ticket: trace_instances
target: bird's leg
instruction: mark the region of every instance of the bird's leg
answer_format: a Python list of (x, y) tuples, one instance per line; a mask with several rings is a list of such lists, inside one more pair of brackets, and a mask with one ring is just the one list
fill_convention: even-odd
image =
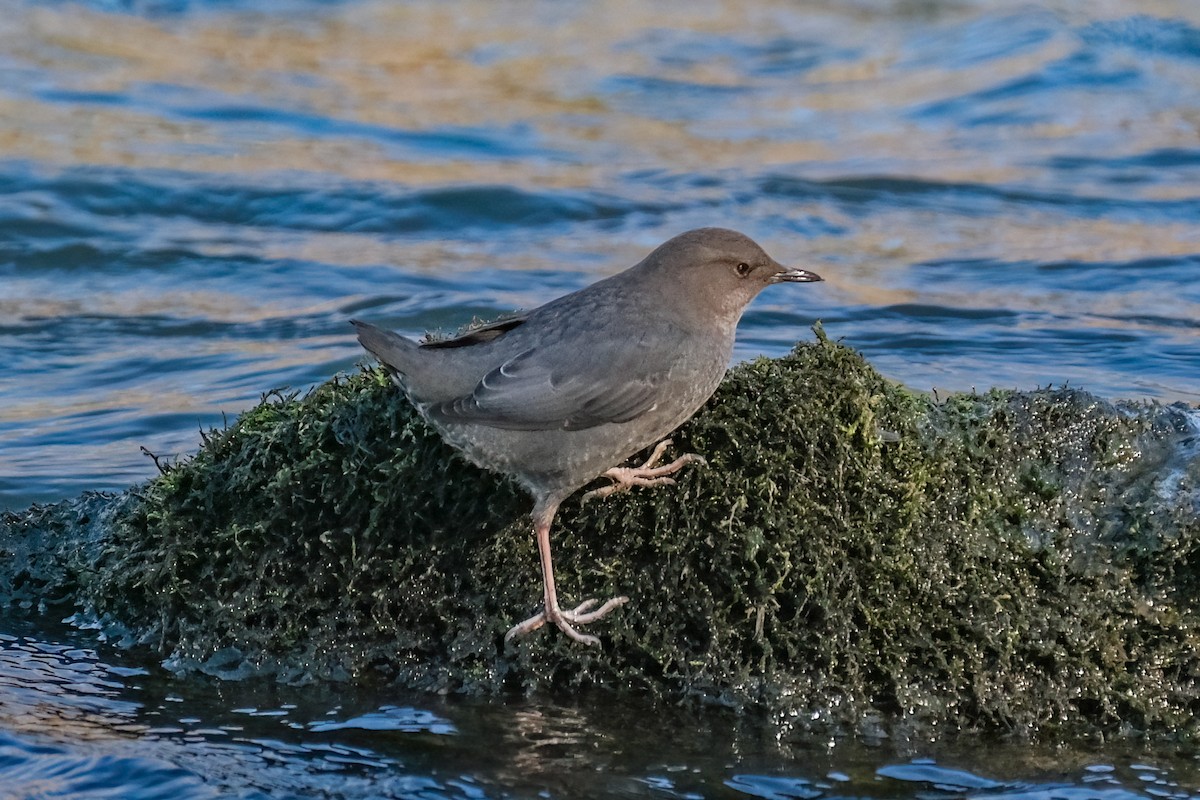
[(635, 486), (643, 486), (674, 485), (675, 479), (668, 477), (689, 463), (707, 464), (706, 460), (701, 456), (693, 453), (684, 454), (670, 463), (662, 466), (656, 465), (672, 442), (669, 438), (658, 443), (645, 463), (638, 467), (613, 467), (600, 475), (613, 480), (612, 484), (585, 493), (581, 499), (581, 504), (593, 499), (600, 499), (616, 493), (626, 491)]
[(530, 633), (548, 622), (553, 623), (573, 640), (590, 645), (599, 644), (598, 638), (578, 632), (572, 625), (583, 625), (599, 619), (628, 601), (628, 597), (620, 596), (610, 599), (596, 610), (591, 610), (599, 601), (589, 598), (572, 610), (564, 611), (559, 607), (556, 593), (550, 547), (549, 532), (559, 501), (550, 501), (543, 508), (540, 502), (534, 513), (534, 525), (541, 565), (544, 588), (544, 610), (511, 628), (505, 636), (505, 641)]

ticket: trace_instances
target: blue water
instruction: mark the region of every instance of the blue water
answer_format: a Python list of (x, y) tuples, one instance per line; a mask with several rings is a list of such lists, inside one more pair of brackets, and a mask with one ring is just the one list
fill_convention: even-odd
[[(0, 1), (0, 509), (71, 497), (86, 489), (122, 489), (156, 472), (141, 448), (170, 459), (195, 450), (199, 429), (220, 425), (276, 386), (309, 387), (362, 360), (346, 321), (357, 315), (415, 335), (537, 304), (631, 265), (665, 238), (700, 224), (732, 226), (753, 236), (781, 261), (816, 269), (827, 283), (769, 290), (752, 306), (740, 329), (736, 358), (783, 354), (820, 318), (829, 334), (859, 348), (886, 374), (919, 390), (1073, 385), (1107, 397), (1200, 403), (1200, 6), (1191, 0), (1146, 3), (854, 2), (557, 3), (102, 0), (81, 3)], [(436, 709), (374, 697), (349, 702), (332, 689), (301, 712), (303, 691), (259, 706), (287, 713), (258, 718), (236, 689), (155, 675), (156, 697), (83, 651), (55, 660), (65, 632), (12, 631), (0, 656), (33, 660), (26, 677), (0, 682), (0, 795), (105, 797), (208, 796), (534, 796), (537, 781), (485, 759), (464, 718), (503, 727), (540, 715), (558, 727), (575, 711), (557, 705)], [(1152, 769), (1084, 757), (1050, 781), (1036, 775), (1047, 754), (1002, 769), (975, 753), (959, 779), (952, 763), (910, 764), (904, 751), (846, 756), (859, 770), (842, 782), (844, 744), (820, 770), (807, 766), (808, 750), (748, 748), (742, 730), (716, 749), (756, 753), (749, 768), (735, 752), (717, 764), (684, 747), (665, 762), (626, 754), (621, 778), (552, 789), (552, 796), (582, 796), (583, 787), (632, 796), (803, 797), (850, 795), (1146, 796), (1183, 767), (1175, 760)], [(388, 719), (406, 709), (447, 729), (379, 733), (313, 727), (315, 720)], [(613, 733), (583, 739), (590, 754), (618, 749)]]
[(899, 797), (921, 800), (1126, 800), (1200, 797), (1200, 776), (1193, 761), (1172, 752), (1150, 752), (1129, 747), (1041, 748), (999, 742), (975, 743), (812, 742), (774, 730), (764, 737), (757, 722), (714, 711), (701, 713), (592, 699), (495, 703), (341, 686), (286, 687), (265, 683), (178, 678), (153, 664), (116, 651), (85, 631), (67, 630), (43, 618), (0, 636), (0, 797), (194, 800), (201, 798), (400, 798), (418, 800), (505, 798), (763, 798), (767, 800), (808, 800), (812, 798)]

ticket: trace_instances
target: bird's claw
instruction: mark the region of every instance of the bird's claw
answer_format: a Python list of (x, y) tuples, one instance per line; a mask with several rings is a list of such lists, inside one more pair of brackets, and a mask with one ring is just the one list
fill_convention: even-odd
[(557, 609), (546, 609), (511, 628), (505, 635), (505, 643), (538, 629), (548, 622), (552, 622), (571, 639), (587, 645), (600, 645), (600, 640), (596, 637), (581, 633), (575, 629), (572, 625), (584, 625), (600, 619), (614, 609), (628, 602), (629, 598), (625, 596), (618, 596), (609, 600), (596, 610), (591, 610), (598, 602), (595, 598), (586, 600), (573, 609), (568, 611)]
[(666, 439), (658, 443), (647, 460), (639, 467), (615, 467), (604, 472), (601, 476), (613, 480), (612, 484), (585, 493), (581, 498), (581, 504), (593, 499), (601, 499), (610, 495), (626, 491), (635, 486), (644, 487), (675, 484), (675, 480), (669, 476), (673, 474), (689, 463), (708, 464), (702, 455), (692, 453), (684, 454), (670, 463), (662, 466), (656, 466), (668, 447), (672, 444), (672, 439)]

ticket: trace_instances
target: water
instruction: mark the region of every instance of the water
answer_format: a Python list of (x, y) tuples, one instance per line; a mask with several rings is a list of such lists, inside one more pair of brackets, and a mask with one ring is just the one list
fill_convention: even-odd
[(1123, 800), (1196, 797), (1200, 789), (1196, 762), (1176, 754), (1117, 747), (1049, 750), (1002, 743), (947, 745), (793, 741), (762, 733), (752, 721), (712, 711), (700, 713), (671, 708), (648, 709), (589, 698), (491, 703), (341, 686), (287, 687), (269, 683), (180, 680), (148, 661), (115, 652), (89, 634), (39, 620), (0, 636), (0, 798), (48, 797), (192, 800), (196, 798), (383, 798), (472, 800), (504, 797), (753, 798), (797, 800), (826, 797), (987, 798), (994, 800)]
[[(95, 489), (121, 489), (156, 472), (141, 448), (168, 459), (196, 448), (198, 428), (219, 425), (277, 386), (310, 387), (362, 359), (345, 320), (355, 315), (415, 334), (539, 303), (629, 265), (671, 234), (717, 223), (747, 231), (780, 260), (815, 268), (827, 283), (765, 292), (742, 322), (736, 357), (784, 353), (817, 319), (897, 381), (939, 391), (1071, 383), (1107, 397), (1200, 403), (1200, 5), (1187, 0), (1132, 3), (884, 2), (493, 3), (108, 0), (80, 3), (0, 1), (0, 402), (0, 507), (18, 508)], [(1000, 764), (986, 751), (936, 755), (839, 745), (829, 752), (760, 742), (749, 723), (680, 741), (677, 731), (726, 723), (664, 716), (633, 751), (614, 744), (660, 715), (632, 708), (610, 724), (602, 710), (544, 701), (495, 706), (385, 696), (344, 687), (295, 691), (193, 682), (155, 673), (153, 659), (123, 667), (50, 623), (0, 623), (0, 790), (16, 796), (373, 796), (587, 796), (811, 797), (844, 795), (1126, 797), (1187, 790), (1188, 760), (1018, 750)], [(313, 727), (359, 719), (415, 730)], [(504, 738), (534, 720), (548, 733)]]

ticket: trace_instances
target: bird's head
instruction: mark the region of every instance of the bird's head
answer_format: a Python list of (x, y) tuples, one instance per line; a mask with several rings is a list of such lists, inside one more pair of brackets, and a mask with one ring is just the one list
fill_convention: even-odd
[(650, 254), (638, 267), (653, 275), (654, 281), (685, 302), (692, 310), (705, 315), (715, 315), (728, 324), (735, 325), (747, 305), (766, 287), (778, 283), (806, 283), (824, 280), (810, 270), (787, 267), (774, 260), (752, 239), (736, 231), (720, 228), (699, 228), (679, 235), (667, 241)]

